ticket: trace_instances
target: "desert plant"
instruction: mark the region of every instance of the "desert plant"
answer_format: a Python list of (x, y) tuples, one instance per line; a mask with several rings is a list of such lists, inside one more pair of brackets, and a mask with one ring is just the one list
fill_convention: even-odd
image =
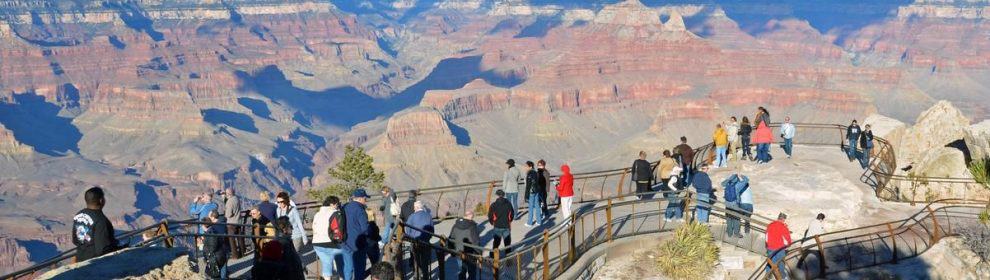
[(707, 279), (712, 273), (719, 256), (719, 250), (707, 225), (694, 222), (680, 226), (675, 230), (673, 238), (660, 245), (658, 255), (657, 262), (661, 271), (667, 276), (673, 279)]
[(308, 191), (308, 195), (317, 201), (321, 201), (325, 198), (331, 196), (337, 196), (341, 198), (346, 198), (350, 197), (352, 191), (358, 188), (366, 188), (370, 195), (373, 191), (380, 190), (384, 184), (384, 173), (375, 170), (373, 166), (373, 158), (365, 152), (363, 148), (349, 145), (345, 147), (345, 154), (343, 160), (328, 170), (329, 175), (334, 179), (333, 183), (326, 187), (321, 189), (312, 189)]
[(972, 174), (974, 179), (985, 187), (990, 188), (990, 158), (985, 158), (978, 160), (974, 160), (969, 164), (969, 169)]
[(990, 228), (985, 225), (975, 223), (963, 226), (958, 231), (965, 244), (984, 261), (990, 260)]
[(978, 218), (979, 222), (985, 226), (990, 226), (990, 209), (984, 209), (978, 214)]
[(487, 216), (488, 206), (483, 205), (483, 203), (479, 202), (475, 205), (473, 213), (478, 216)]

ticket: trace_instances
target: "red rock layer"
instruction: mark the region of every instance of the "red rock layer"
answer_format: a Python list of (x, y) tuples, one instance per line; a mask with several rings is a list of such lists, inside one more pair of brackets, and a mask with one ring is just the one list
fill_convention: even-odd
[(431, 108), (421, 107), (409, 109), (395, 115), (389, 121), (381, 143), (381, 147), (386, 150), (392, 149), (405, 146), (414, 146), (437, 147), (456, 145), (456, 140), (442, 115), (437, 111)]

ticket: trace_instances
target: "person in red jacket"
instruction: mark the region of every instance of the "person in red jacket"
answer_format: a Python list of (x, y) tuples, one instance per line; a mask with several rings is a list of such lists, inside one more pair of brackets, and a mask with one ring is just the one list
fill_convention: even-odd
[(571, 214), (571, 205), (573, 201), (574, 192), (573, 187), (574, 176), (571, 174), (569, 165), (565, 164), (561, 166), (562, 175), (560, 176), (559, 183), (556, 187), (560, 198), (560, 208), (564, 222), (567, 222)]
[[(785, 221), (787, 217), (785, 213), (780, 213), (777, 220), (770, 223), (767, 228), (766, 235), (766, 239), (767, 255), (778, 268), (783, 278), (788, 280), (787, 271), (781, 266), (784, 265), (783, 260), (786, 255), (787, 246), (792, 242), (789, 229)], [(769, 264), (765, 270), (767, 274), (771, 273)]]

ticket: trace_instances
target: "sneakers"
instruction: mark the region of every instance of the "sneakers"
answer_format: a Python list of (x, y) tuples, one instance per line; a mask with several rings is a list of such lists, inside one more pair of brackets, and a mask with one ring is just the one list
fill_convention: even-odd
[(525, 223), (524, 226), (532, 228), (530, 227), (532, 227), (534, 226), (528, 223)]

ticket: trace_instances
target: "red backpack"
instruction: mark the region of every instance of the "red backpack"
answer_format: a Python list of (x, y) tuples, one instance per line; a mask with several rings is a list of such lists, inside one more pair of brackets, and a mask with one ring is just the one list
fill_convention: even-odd
[(342, 211), (336, 211), (330, 216), (329, 230), (328, 232), (331, 242), (338, 244), (344, 243), (346, 239), (346, 222), (342, 218)]

